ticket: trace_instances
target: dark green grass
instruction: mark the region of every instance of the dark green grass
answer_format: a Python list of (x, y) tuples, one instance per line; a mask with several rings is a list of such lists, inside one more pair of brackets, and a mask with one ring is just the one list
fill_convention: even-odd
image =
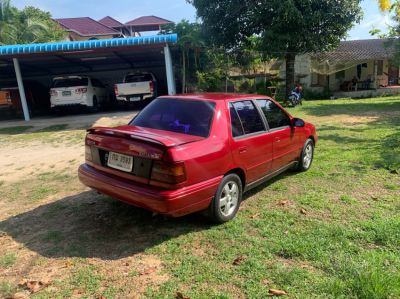
[(14, 126), (16, 127), (12, 127), (0, 128), (0, 134), (5, 135), (12, 135), (24, 133), (26, 131), (33, 128), (33, 126)]

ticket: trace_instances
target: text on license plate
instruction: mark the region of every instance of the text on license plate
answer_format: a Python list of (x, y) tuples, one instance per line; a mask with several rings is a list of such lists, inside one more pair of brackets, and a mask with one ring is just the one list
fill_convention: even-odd
[(64, 96), (71, 96), (71, 91), (63, 91), (62, 94)]
[(113, 152), (109, 152), (107, 164), (109, 167), (128, 172), (132, 172), (133, 162), (133, 157)]

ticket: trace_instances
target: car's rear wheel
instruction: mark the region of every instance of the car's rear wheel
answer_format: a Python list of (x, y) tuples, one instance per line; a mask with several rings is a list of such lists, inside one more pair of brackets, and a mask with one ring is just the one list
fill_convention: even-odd
[(93, 106), (91, 107), (91, 111), (94, 112), (95, 112), (99, 111), (99, 107), (97, 98), (95, 95), (93, 98)]
[(224, 177), (219, 186), (213, 200), (210, 205), (209, 210), (209, 215), (212, 220), (217, 223), (223, 223), (228, 221), (234, 218), (239, 208), (242, 197), (242, 184), (240, 178), (235, 174), (229, 174)]
[(305, 143), (299, 160), (297, 170), (300, 171), (307, 171), (311, 166), (313, 160), (314, 154), (314, 144), (313, 140), (309, 138)]

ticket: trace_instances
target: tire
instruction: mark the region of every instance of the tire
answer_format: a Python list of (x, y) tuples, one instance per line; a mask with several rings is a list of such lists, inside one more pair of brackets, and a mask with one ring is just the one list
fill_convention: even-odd
[(310, 139), (307, 139), (304, 145), (298, 162), (297, 171), (307, 171), (311, 166), (313, 160), (314, 154), (314, 144), (313, 140), (309, 138)]
[(239, 208), (242, 198), (242, 184), (240, 179), (238, 175), (234, 174), (228, 174), (223, 178), (211, 203), (209, 207), (208, 215), (213, 222), (221, 224), (231, 220), (235, 217)]
[(99, 108), (97, 98), (95, 95), (93, 98), (93, 106), (91, 108), (91, 112), (98, 112), (99, 110)]

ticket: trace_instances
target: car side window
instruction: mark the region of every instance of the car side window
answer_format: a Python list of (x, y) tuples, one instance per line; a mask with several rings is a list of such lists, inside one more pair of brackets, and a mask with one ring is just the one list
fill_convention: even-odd
[(273, 129), (281, 127), (285, 127), (290, 125), (290, 119), (288, 115), (277, 105), (272, 101), (262, 99), (264, 100), (257, 100), (257, 102), (264, 114), (266, 118), (269, 125), (270, 129)]
[(233, 102), (232, 104), (240, 120), (242, 128), (242, 132), (245, 134), (250, 134), (258, 132), (265, 131), (264, 125), (261, 117), (252, 101), (248, 100), (246, 101)]
[(231, 120), (231, 124), (232, 136), (235, 137), (241, 136), (245, 134), (244, 133), (242, 125), (238, 115), (235, 109), (232, 104), (231, 102), (229, 105), (229, 107)]

